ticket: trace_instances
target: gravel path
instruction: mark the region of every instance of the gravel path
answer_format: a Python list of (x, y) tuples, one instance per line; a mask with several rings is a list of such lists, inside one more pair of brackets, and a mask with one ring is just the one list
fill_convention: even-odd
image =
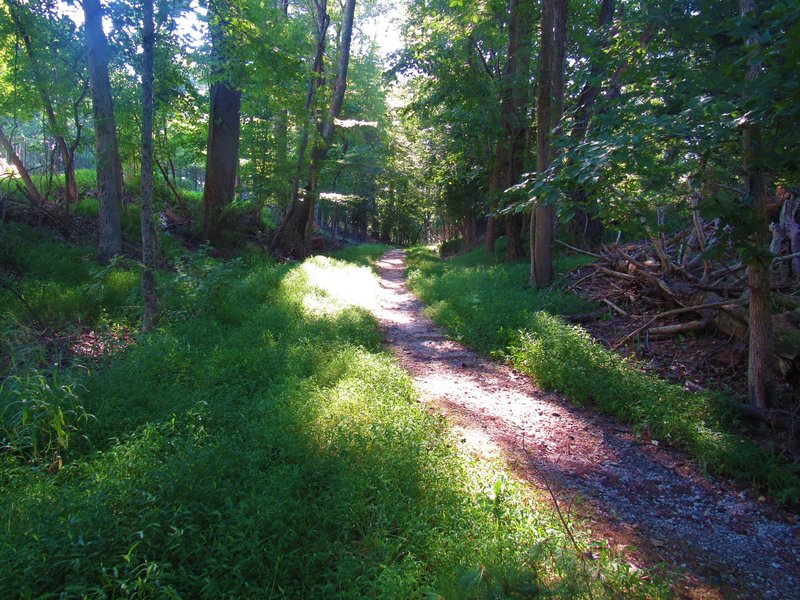
[(574, 408), (561, 396), (543, 391), (529, 378), (447, 339), (439, 328), (421, 314), (422, 304), (407, 290), (404, 280), (404, 251), (392, 249), (379, 262), (380, 294), (373, 309), (381, 323), (387, 342), (413, 377), (424, 402), (447, 413), (465, 447), (479, 455), (500, 455), (506, 459), (517, 474), (539, 486), (547, 484), (565, 499), (578, 500), (573, 510), (590, 523), (594, 532), (622, 550), (633, 565), (650, 568), (661, 563), (681, 572), (675, 591), (686, 598), (800, 598), (800, 526), (795, 516), (726, 481), (708, 480), (679, 451), (659, 445), (657, 440), (635, 439), (629, 429), (587, 409)]

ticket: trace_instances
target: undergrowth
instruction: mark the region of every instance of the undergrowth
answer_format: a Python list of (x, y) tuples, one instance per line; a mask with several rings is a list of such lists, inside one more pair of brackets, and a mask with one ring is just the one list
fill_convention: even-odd
[(383, 254), (390, 249), (389, 245), (377, 243), (369, 244), (351, 245), (335, 251), (332, 255), (341, 260), (364, 266), (374, 267)]
[[(86, 597), (489, 598), (552, 595), (563, 597), (655, 597), (668, 595), (664, 585), (647, 579), (577, 529), (578, 549), (551, 513), (541, 508), (497, 465), (471, 462), (451, 444), (443, 419), (423, 411), (408, 377), (382, 349), (375, 320), (331, 282), (376, 285), (369, 269), (331, 258), (314, 258), (302, 264), (278, 265), (254, 252), (227, 263), (187, 252), (170, 276), (162, 275), (160, 290), (165, 316), (159, 329), (98, 362), (74, 360), (70, 367), (47, 365), (47, 348), (5, 364), (0, 399), (3, 448), (0, 452), (0, 597)], [(82, 250), (53, 245), (52, 240), (30, 236), (25, 255), (44, 253), (65, 262), (47, 281), (78, 288), (94, 281)], [(70, 438), (65, 444), (56, 430), (25, 429), (16, 418), (21, 401), (48, 405), (38, 424), (48, 424), (61, 409)], [(2, 332), (4, 348), (35, 344), (36, 335), (25, 332), (24, 315), (15, 313), (21, 328)], [(27, 266), (15, 261), (16, 285), (26, 293)], [(33, 441), (15, 442), (23, 434), (48, 446), (53, 455), (34, 452)], [(103, 305), (111, 321), (124, 312)]]
[[(547, 289), (534, 292), (527, 285), (529, 266), (526, 260), (508, 265), (478, 249), (444, 262), (429, 248), (415, 248), (407, 251), (410, 287), (428, 305), (427, 314), (467, 345), (509, 360), (516, 368), (533, 376), (541, 387), (562, 392), (575, 403), (589, 403), (625, 422), (631, 423), (639, 433), (646, 433), (682, 447), (708, 471), (753, 484), (771, 493), (782, 503), (800, 502), (800, 478), (795, 469), (739, 434), (735, 416), (724, 399), (713, 395), (687, 392), (680, 386), (643, 372), (635, 363), (601, 346), (581, 327), (569, 324), (558, 316), (585, 311), (588, 307), (574, 295), (565, 293), (559, 281)], [(564, 272), (585, 259), (560, 256), (555, 261), (556, 272)]]

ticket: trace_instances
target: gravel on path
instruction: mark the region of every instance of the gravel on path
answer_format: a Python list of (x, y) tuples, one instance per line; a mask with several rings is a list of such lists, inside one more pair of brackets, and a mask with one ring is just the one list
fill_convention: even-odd
[(391, 250), (379, 262), (380, 294), (372, 309), (381, 324), (387, 343), (413, 378), (424, 403), (448, 414), (461, 442), (474, 454), (503, 456), (517, 475), (539, 487), (548, 486), (560, 497), (575, 501), (573, 511), (589, 523), (594, 532), (622, 551), (634, 566), (649, 568), (662, 564), (679, 572), (675, 590), (679, 596), (689, 598), (800, 598), (800, 526), (793, 515), (730, 482), (707, 478), (680, 451), (651, 440), (636, 438), (630, 429), (590, 410), (573, 407), (563, 396), (540, 390), (532, 379), (448, 339), (439, 328), (421, 314), (423, 306), (405, 286), (403, 250)]

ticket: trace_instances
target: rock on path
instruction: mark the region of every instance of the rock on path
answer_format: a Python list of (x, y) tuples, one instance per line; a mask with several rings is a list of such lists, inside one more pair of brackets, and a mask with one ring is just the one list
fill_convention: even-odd
[(625, 547), (628, 559), (646, 568), (662, 562), (682, 572), (677, 593), (688, 598), (800, 598), (800, 528), (793, 516), (726, 481), (708, 480), (678, 451), (657, 445), (657, 441), (635, 439), (629, 429), (589, 410), (572, 407), (563, 397), (537, 389), (533, 380), (447, 339), (439, 328), (421, 314), (422, 304), (407, 290), (404, 279), (404, 251), (392, 249), (379, 262), (380, 292), (373, 309), (383, 328), (386, 340), (413, 378), (424, 402), (447, 411), (467, 446), (477, 454), (499, 454), (505, 457), (517, 474), (540, 486), (546, 484), (562, 495), (581, 498), (579, 513), (591, 521), (594, 532), (608, 538), (612, 544)]

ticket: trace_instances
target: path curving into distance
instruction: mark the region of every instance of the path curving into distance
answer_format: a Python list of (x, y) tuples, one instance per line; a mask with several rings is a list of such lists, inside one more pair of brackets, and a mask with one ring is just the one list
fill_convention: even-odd
[(635, 439), (630, 429), (590, 410), (575, 408), (562, 396), (540, 390), (530, 378), (445, 338), (443, 331), (422, 315), (423, 304), (406, 289), (403, 250), (390, 250), (379, 261), (380, 292), (372, 309), (381, 324), (387, 344), (412, 377), (425, 405), (446, 413), (462, 444), (476, 455), (504, 457), (517, 475), (540, 487), (549, 486), (566, 505), (578, 498), (574, 511), (590, 525), (596, 537), (605, 537), (637, 567), (650, 567), (662, 563), (680, 571), (678, 594), (688, 598), (800, 598), (800, 527), (795, 517), (728, 482), (706, 479), (679, 451), (658, 445), (657, 441)]

